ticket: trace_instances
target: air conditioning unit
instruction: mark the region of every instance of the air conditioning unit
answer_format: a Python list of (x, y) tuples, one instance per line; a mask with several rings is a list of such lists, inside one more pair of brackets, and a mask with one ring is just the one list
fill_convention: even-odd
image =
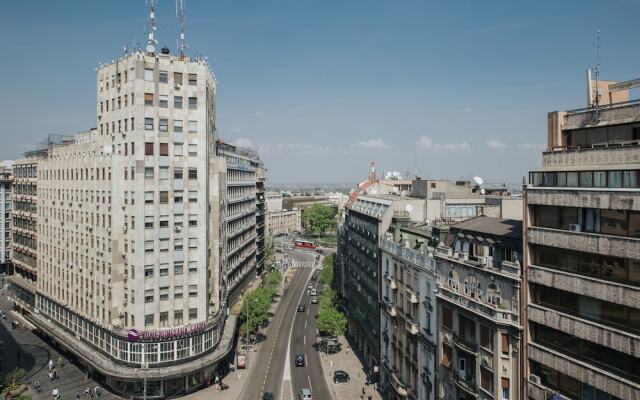
[(487, 264), (487, 258), (485, 257), (484, 257), (481, 256), (477, 257), (479, 264), (484, 266), (485, 265)]
[(182, 227), (180, 226), (175, 226), (174, 228), (174, 232), (181, 232)]
[(569, 226), (569, 230), (573, 232), (581, 232), (581, 225), (579, 224), (570, 224)]
[(530, 374), (530, 381), (536, 384), (541, 384), (541, 380), (540, 377), (534, 374)]
[(180, 90), (181, 86), (181, 85), (176, 83), (174, 86), (175, 91), (176, 90)]

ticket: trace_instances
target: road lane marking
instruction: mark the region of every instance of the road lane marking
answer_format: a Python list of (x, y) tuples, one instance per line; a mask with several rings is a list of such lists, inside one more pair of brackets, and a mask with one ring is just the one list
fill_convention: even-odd
[(308, 379), (309, 384), (309, 388), (311, 391), (312, 393), (313, 391), (312, 385), (311, 382), (309, 374), (307, 377)]

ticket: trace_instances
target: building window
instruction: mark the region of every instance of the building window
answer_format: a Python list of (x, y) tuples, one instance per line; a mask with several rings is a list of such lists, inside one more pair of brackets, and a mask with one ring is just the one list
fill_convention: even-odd
[(188, 265), (188, 269), (189, 273), (195, 273), (197, 272), (197, 268), (198, 266), (197, 261), (190, 261)]
[(189, 144), (188, 147), (188, 156), (192, 157), (196, 157), (197, 155), (197, 144)]
[(149, 290), (145, 290), (145, 303), (152, 303), (154, 300), (154, 289), (147, 289)]
[(197, 74), (188, 74), (188, 84), (191, 86), (196, 86), (197, 84)]
[(485, 325), (481, 324), (480, 327), (480, 346), (491, 351), (493, 351), (493, 330)]
[(168, 119), (164, 118), (160, 118), (162, 119), (159, 119), (159, 131), (162, 132), (168, 132)]
[(174, 120), (174, 131), (175, 133), (179, 133), (183, 132), (183, 121), (181, 120)]
[(174, 196), (174, 203), (178, 204), (183, 203), (183, 196), (182, 192), (176, 192)]
[(154, 225), (154, 217), (152, 216), (145, 216), (145, 229), (153, 229)]
[(154, 200), (154, 196), (152, 191), (148, 191), (144, 193), (145, 200), (145, 204), (153, 204)]
[(197, 191), (189, 191), (188, 194), (189, 203), (197, 203)]
[(191, 110), (196, 110), (197, 108), (197, 97), (189, 97), (188, 100), (188, 108)]
[(145, 315), (145, 326), (152, 326), (154, 323), (154, 314), (147, 314), (149, 315)]
[(453, 317), (452, 310), (448, 308), (443, 306), (442, 309), (442, 316), (443, 314), (442, 325), (445, 329), (446, 328), (451, 331), (453, 328)]
[(197, 133), (198, 129), (197, 128), (197, 121), (195, 120), (191, 120), (189, 121), (188, 122), (188, 132), (191, 133)]
[(502, 377), (504, 378), (501, 378), (502, 398), (504, 400), (508, 400), (510, 399), (509, 392), (509, 380), (510, 379)]
[(167, 83), (169, 80), (169, 73), (168, 75), (167, 71), (159, 71), (158, 74), (158, 79), (160, 82), (161, 83)]
[(188, 178), (191, 179), (197, 179), (197, 168), (189, 168), (188, 173)]
[(154, 241), (152, 240), (147, 240), (149, 241), (145, 241), (145, 253), (152, 253), (154, 250)]
[(457, 276), (453, 271), (449, 271), (448, 278), (448, 286), (454, 291), (459, 291), (459, 282), (457, 278)]
[(449, 367), (451, 366), (452, 354), (452, 348), (448, 345), (443, 343), (442, 346), (443, 355), (441, 361), (441, 362), (445, 367)]
[(486, 369), (482, 367), (480, 369), (481, 375), (480, 373), (481, 388), (490, 393), (493, 393), (493, 373)]
[(175, 167), (174, 170), (174, 179), (183, 179), (183, 169), (180, 167)]
[(166, 95), (159, 95), (159, 107), (162, 108), (168, 108), (168, 96)]
[(503, 355), (509, 355), (509, 337), (508, 333), (501, 333), (501, 351)]
[(169, 154), (169, 143), (160, 143), (159, 148), (160, 146), (160, 153), (158, 153), (162, 156), (168, 156)]
[(183, 223), (183, 215), (181, 214), (175, 214), (174, 217), (174, 226), (177, 227), (182, 227)]
[[(159, 300), (161, 301), (170, 299), (169, 298), (169, 287), (160, 287), (159, 290)], [(161, 314), (162, 316), (162, 313)]]
[(181, 325), (183, 322), (183, 310), (174, 310), (174, 325)]
[(145, 167), (145, 179), (154, 179), (154, 168), (152, 167)]
[(153, 82), (154, 81), (153, 76), (153, 69), (144, 68), (144, 80), (147, 81)]
[(144, 96), (144, 102), (145, 106), (153, 106), (153, 101), (154, 97), (153, 93), (145, 93)]
[(189, 297), (197, 297), (197, 285), (189, 285)]
[(159, 166), (159, 179), (161, 180), (165, 180), (169, 179), (169, 167), (165, 166), (161, 166), (160, 168)]
[(174, 275), (182, 275), (183, 273), (183, 263), (179, 262), (176, 262), (174, 265)]
[(189, 246), (189, 248), (197, 248), (198, 244), (198, 239), (196, 238), (189, 238), (188, 242)]
[(182, 156), (183, 154), (183, 146), (182, 144), (174, 143), (173, 150), (174, 150), (173, 153), (174, 156)]
[(159, 194), (159, 203), (162, 204), (168, 204), (168, 191), (160, 191)]
[(169, 226), (168, 215), (160, 215), (159, 218), (159, 227), (162, 228), (166, 228)]
[(145, 118), (145, 130), (153, 130), (154, 128), (154, 122), (153, 118)]
[(182, 109), (183, 107), (183, 97), (181, 96), (174, 96), (174, 109)]
[(161, 252), (165, 252), (169, 250), (169, 239), (160, 239), (159, 242), (159, 249)]
[(176, 84), (181, 85), (183, 80), (182, 75), (182, 73), (176, 72), (174, 72), (174, 84)]
[(182, 251), (183, 249), (183, 239), (181, 238), (177, 238), (175, 239), (174, 240), (174, 251)]
[(197, 309), (198, 308), (189, 308), (189, 320), (193, 320), (197, 319), (198, 314)]
[(154, 275), (154, 267), (152, 266), (145, 266), (145, 278), (152, 278)]

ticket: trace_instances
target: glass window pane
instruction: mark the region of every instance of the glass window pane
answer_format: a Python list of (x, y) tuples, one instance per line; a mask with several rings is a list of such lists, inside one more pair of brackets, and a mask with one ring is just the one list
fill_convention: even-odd
[(617, 188), (622, 187), (622, 171), (609, 171), (608, 174), (608, 187), (613, 188)]
[(594, 174), (594, 187), (606, 187), (606, 171), (595, 171)]
[(623, 171), (623, 186), (626, 188), (637, 188), (638, 186), (637, 171), (633, 170), (626, 170), (628, 171)]
[(576, 172), (568, 172), (567, 175), (567, 187), (578, 187), (578, 173)]
[(580, 187), (592, 187), (593, 185), (593, 173), (590, 171), (582, 171), (584, 172), (580, 172)]

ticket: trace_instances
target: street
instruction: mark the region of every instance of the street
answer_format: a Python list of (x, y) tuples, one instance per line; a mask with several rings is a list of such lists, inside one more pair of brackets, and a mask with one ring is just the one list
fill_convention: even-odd
[[(325, 382), (319, 357), (314, 347), (316, 331), (314, 313), (318, 309), (316, 305), (310, 306), (306, 289), (315, 261), (315, 255), (308, 252), (293, 250), (288, 253), (296, 270), (290, 283), (284, 294), (267, 330), (265, 342), (261, 344), (258, 352), (250, 354), (249, 367), (249, 378), (242, 395), (241, 399), (262, 399), (263, 392), (273, 392), (276, 399), (289, 400), (296, 399), (298, 391), (302, 388), (311, 388), (316, 398), (330, 398), (329, 391)], [(304, 352), (307, 356), (307, 365), (303, 367), (295, 367), (293, 358), (296, 352)], [(296, 312), (298, 303), (307, 303), (307, 313)]]

